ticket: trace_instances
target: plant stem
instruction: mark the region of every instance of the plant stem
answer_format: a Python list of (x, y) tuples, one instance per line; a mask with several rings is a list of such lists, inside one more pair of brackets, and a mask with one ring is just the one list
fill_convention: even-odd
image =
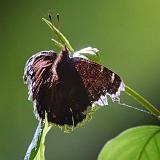
[(45, 154), (44, 156), (45, 150), (45, 144), (44, 146), (45, 138), (46, 136), (48, 131), (50, 130), (52, 126), (48, 124), (48, 121), (46, 117), (44, 121), (40, 120), (34, 135), (31, 143), (26, 153), (24, 160), (45, 160)]
[(36, 160), (45, 160), (45, 146), (44, 142), (45, 144), (45, 139), (48, 132), (51, 128), (52, 127), (48, 125), (48, 121), (46, 117), (45, 119), (44, 126), (41, 137), (39, 148), (37, 146), (38, 150), (38, 151), (35, 158), (33, 159)]
[(160, 111), (155, 107), (148, 101), (142, 96), (128, 86), (126, 85), (125, 84), (125, 89), (126, 93), (136, 100), (138, 102), (143, 106), (144, 106), (144, 108), (151, 112), (151, 113), (159, 118), (160, 116)]

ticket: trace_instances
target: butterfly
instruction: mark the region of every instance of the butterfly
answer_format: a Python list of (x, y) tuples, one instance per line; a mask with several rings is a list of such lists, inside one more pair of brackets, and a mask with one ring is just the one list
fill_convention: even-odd
[(26, 63), (23, 76), (24, 82), (28, 85), (28, 89), (29, 99), (33, 101), (35, 114), (38, 119), (45, 119), (45, 112), (47, 115), (48, 121), (58, 125), (62, 126), (66, 124), (70, 126), (76, 126), (85, 119), (87, 115), (87, 111), (93, 104), (103, 106), (108, 104), (107, 97), (111, 97), (113, 101), (119, 101), (120, 92), (124, 90), (124, 83), (118, 75), (102, 65), (98, 64), (83, 57), (77, 56), (70, 56), (68, 50), (65, 46), (58, 55), (55, 51), (42, 51), (32, 56)]

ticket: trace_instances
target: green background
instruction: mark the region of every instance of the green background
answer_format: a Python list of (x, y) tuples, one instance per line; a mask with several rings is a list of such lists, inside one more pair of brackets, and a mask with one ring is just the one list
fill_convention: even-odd
[[(62, 32), (66, 35), (75, 49), (79, 49), (89, 46), (97, 47), (100, 51), (103, 64), (117, 73), (123, 78), (124, 82), (150, 100), (154, 105), (159, 106), (160, 76), (160, 0), (114, 0), (83, 0), (79, 1), (73, 0), (41, 0), (37, 1), (29, 0), (26, 1), (22, 0), (0, 0), (0, 74), (0, 131), (0, 160), (19, 160), (23, 158), (37, 126), (37, 121), (33, 114), (32, 103), (27, 100), (27, 89), (22, 80), (23, 70), (26, 60), (33, 54), (39, 51), (54, 49), (55, 47), (50, 39), (52, 38), (52, 33), (46, 24), (42, 22), (41, 17), (47, 17), (50, 10), (54, 13), (60, 13), (61, 19), (60, 23)], [(85, 128), (78, 129), (70, 134), (65, 134), (58, 128), (53, 128), (47, 136), (46, 143), (46, 159), (49, 160), (95, 160), (103, 145), (110, 139), (126, 129), (135, 126), (149, 124), (159, 124), (153, 116), (123, 107), (110, 101), (110, 105), (99, 110), (95, 113), (92, 120), (86, 124)], [(139, 108), (140, 106), (124, 93), (121, 95), (121, 101)]]

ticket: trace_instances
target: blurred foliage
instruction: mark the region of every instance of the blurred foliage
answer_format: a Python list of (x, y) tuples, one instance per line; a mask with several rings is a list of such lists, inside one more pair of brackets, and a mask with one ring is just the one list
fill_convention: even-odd
[[(102, 62), (106, 67), (110, 68), (121, 76), (127, 84), (140, 93), (154, 104), (159, 107), (160, 73), (159, 67), (160, 55), (160, 17), (160, 1), (154, 0), (153, 1), (147, 0), (124, 0), (120, 1), (104, 0), (99, 1), (93, 0), (84, 1), (62, 0), (31, 1), (31, 0), (26, 1), (14, 0), (16, 1), (1, 0), (0, 11), (1, 23), (0, 21), (1, 43), (0, 52), (1, 56), (0, 71), (0, 86), (1, 90), (0, 101), (1, 112), (0, 113), (0, 124), (3, 128), (0, 133), (0, 159), (10, 160), (11, 159), (22, 159), (31, 140), (38, 122), (33, 115), (32, 103), (27, 100), (27, 90), (23, 83), (22, 79), (24, 64), (29, 57), (37, 51), (55, 49), (53, 42), (49, 39), (53, 38), (51, 30), (42, 22), (41, 18), (47, 16), (50, 9), (55, 14), (59, 11), (61, 29), (76, 50), (89, 46), (96, 47), (100, 50)], [(125, 108), (111, 102), (110, 105), (97, 111), (92, 120), (84, 128), (75, 130), (72, 134), (65, 134), (59, 129), (52, 129), (49, 133), (46, 140), (47, 145), (46, 152), (46, 159), (74, 159), (81, 160), (96, 159), (98, 154), (105, 142), (127, 128), (143, 124), (154, 124), (158, 123), (155, 118), (147, 114)], [(139, 107), (141, 107), (123, 93), (121, 101)]]

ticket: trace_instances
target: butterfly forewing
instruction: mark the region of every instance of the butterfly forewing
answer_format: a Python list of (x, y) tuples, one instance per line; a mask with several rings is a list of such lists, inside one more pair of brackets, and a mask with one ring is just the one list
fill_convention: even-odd
[[(72, 62), (75, 66), (76, 70), (77, 70), (81, 77), (85, 87), (88, 92), (89, 96), (90, 99), (92, 103), (99, 100), (102, 101), (101, 105), (102, 105), (108, 104), (105, 101), (104, 104), (103, 103), (104, 100), (103, 99), (104, 97), (107, 98), (107, 95), (114, 96), (118, 96), (117, 94), (119, 91), (122, 81), (119, 76), (110, 70), (101, 65), (95, 63), (85, 59), (81, 58), (74, 58), (76, 57), (72, 58)], [(102, 98), (102, 99), (99, 98), (103, 97)]]

